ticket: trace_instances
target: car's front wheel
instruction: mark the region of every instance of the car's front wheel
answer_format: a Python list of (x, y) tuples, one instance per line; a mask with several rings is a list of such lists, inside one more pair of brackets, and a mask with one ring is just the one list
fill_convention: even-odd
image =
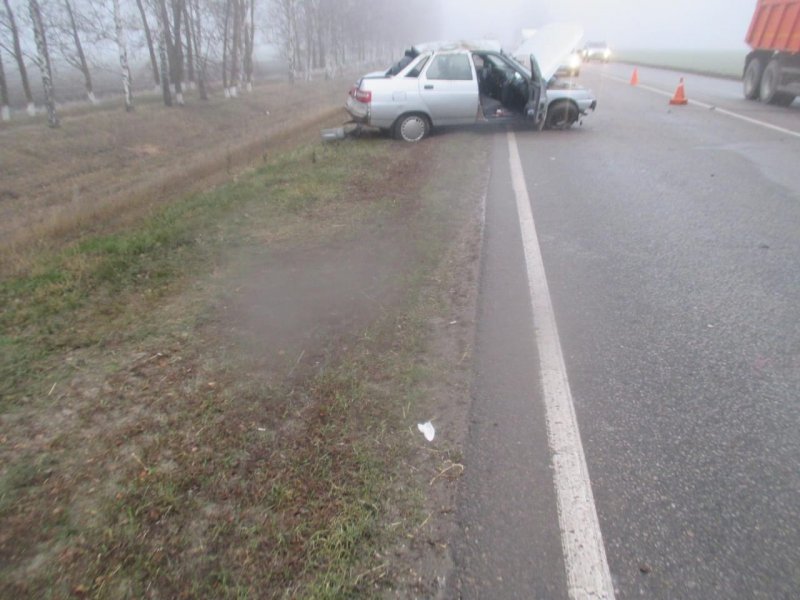
[(548, 108), (545, 127), (549, 129), (568, 129), (578, 120), (578, 111), (572, 103), (567, 101), (561, 101), (555, 102)]
[(414, 113), (403, 115), (396, 120), (394, 127), (394, 135), (396, 139), (408, 142), (419, 142), (429, 134), (431, 127), (428, 117), (421, 114)]

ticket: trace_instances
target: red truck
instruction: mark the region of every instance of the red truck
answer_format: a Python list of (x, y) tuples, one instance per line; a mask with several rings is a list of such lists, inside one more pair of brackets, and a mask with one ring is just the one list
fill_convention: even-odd
[(749, 99), (759, 99), (766, 103), (789, 106), (800, 93), (800, 0), (758, 0), (754, 14), (745, 40), (753, 50), (747, 55), (744, 68), (743, 80), (744, 96)]

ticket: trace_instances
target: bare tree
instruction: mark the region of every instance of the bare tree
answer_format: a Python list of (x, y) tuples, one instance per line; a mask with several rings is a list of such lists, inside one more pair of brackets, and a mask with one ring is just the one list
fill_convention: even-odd
[(184, 0), (172, 0), (173, 18), (173, 53), (171, 57), (171, 75), (175, 92), (176, 102), (180, 105), (184, 105), (183, 88), (183, 75), (184, 57), (181, 33)]
[(233, 0), (226, 0), (225, 5), (222, 46), (222, 77), (223, 91), (225, 98), (230, 98), (229, 80), (228, 73), (228, 51), (230, 35), (230, 16)]
[(282, 52), (288, 64), (290, 82), (296, 81), (300, 71), (300, 43), (298, 25), (298, 0), (275, 0), (273, 7), (272, 22), (281, 46)]
[(52, 128), (57, 128), (60, 124), (55, 104), (55, 94), (53, 84), (51, 63), (47, 45), (46, 34), (39, 4), (37, 0), (29, 0), (29, 8), (31, 19), (33, 25), (37, 51), (36, 60), (41, 73), (46, 106), (48, 114), (48, 125)]
[(247, 5), (246, 12), (247, 16), (244, 27), (244, 45), (243, 68), (245, 79), (246, 88), (249, 93), (253, 88), (253, 57), (255, 41), (255, 0), (245, 0)]
[(181, 25), (183, 0), (170, 0), (174, 22), (171, 23), (166, 0), (158, 0), (158, 8), (161, 30), (163, 34), (169, 65), (169, 78), (173, 85), (176, 102), (180, 105), (184, 104), (182, 84), (183, 74), (183, 53), (180, 29)]
[(9, 0), (4, 0), (6, 23), (12, 37), (13, 48), (11, 51), (17, 63), (23, 89), (27, 103), (27, 111), (30, 116), (35, 115), (35, 105), (30, 85), (20, 40), (19, 30), (17, 26), (15, 17), (10, 4)]
[(119, 0), (113, 0), (114, 19), (115, 25), (116, 37), (119, 53), (119, 57), (123, 87), (125, 108), (128, 113), (134, 110), (131, 75), (128, 59), (127, 42), (124, 26), (120, 9), (120, 4)]
[(170, 73), (168, 59), (168, 46), (167, 42), (168, 30), (168, 24), (165, 20), (166, 12), (164, 5), (160, 2), (156, 19), (157, 27), (158, 49), (160, 64), (160, 81), (163, 101), (165, 106), (172, 107), (172, 96), (170, 82)]
[(239, 0), (232, 0), (233, 13), (231, 43), (231, 53), (230, 90), (230, 97), (236, 98), (238, 95), (238, 87), (241, 77), (241, 67), (240, 63), (242, 36), (241, 26), (242, 22), (242, 2)]
[(304, 31), (305, 35), (304, 44), (305, 55), (304, 74), (304, 79), (310, 82), (312, 75), (314, 56), (316, 51), (315, 46), (316, 41), (314, 31), (316, 24), (318, 3), (313, 0), (304, 0), (302, 7), (303, 11)]
[(141, 18), (150, 59), (152, 72), (155, 86), (158, 87), (160, 83), (160, 78), (157, 58), (151, 32), (142, 0), (136, 0), (137, 5)]
[(7, 121), (10, 119), (10, 108), (8, 90), (6, 77), (2, 57), (2, 52), (0, 52), (0, 120)]
[(208, 47), (204, 49), (203, 44), (206, 37), (204, 34), (203, 24), (199, 8), (199, 0), (188, 0), (187, 5), (187, 28), (192, 30), (191, 40), (194, 45), (192, 55), (196, 62), (195, 68), (198, 90), (201, 100), (208, 100), (206, 85), (206, 80), (208, 57)]
[(194, 50), (192, 40), (193, 33), (190, 18), (190, 13), (188, 4), (188, 0), (184, 0), (182, 9), (184, 25), (185, 47), (186, 78), (190, 89), (193, 89), (195, 85), (195, 71)]
[(74, 11), (70, 0), (63, 0), (64, 7), (68, 21), (67, 26), (71, 35), (74, 46), (74, 54), (66, 49), (62, 47), (62, 55), (67, 62), (78, 69), (82, 73), (87, 97), (90, 103), (95, 104), (97, 103), (94, 93), (91, 75), (87, 59), (84, 52), (79, 33)]

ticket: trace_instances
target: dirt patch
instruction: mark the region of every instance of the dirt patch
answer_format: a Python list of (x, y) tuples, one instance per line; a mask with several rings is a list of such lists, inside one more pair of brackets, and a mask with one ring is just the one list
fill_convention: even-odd
[(247, 352), (262, 357), (267, 370), (281, 372), (287, 364), (292, 371), (304, 366), (322, 370), (328, 362), (323, 350), (330, 340), (336, 340), (345, 347), (388, 309), (396, 304), (403, 293), (404, 276), (416, 265), (413, 249), (409, 244), (405, 224), (399, 223), (392, 227), (383, 227), (380, 231), (367, 233), (364, 237), (327, 246), (280, 252), (271, 255), (239, 281), (231, 282), (234, 294), (221, 308), (220, 323), (228, 337), (245, 347)]

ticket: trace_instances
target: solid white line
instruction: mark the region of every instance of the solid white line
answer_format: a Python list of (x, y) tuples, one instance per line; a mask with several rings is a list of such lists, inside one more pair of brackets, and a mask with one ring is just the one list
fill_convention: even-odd
[(565, 562), (569, 595), (572, 600), (613, 600), (614, 591), (606, 556), (564, 361), (530, 202), (514, 132), (508, 132), (508, 139), (512, 183), (515, 195), (522, 237), (541, 373), (549, 443), (553, 457), (554, 475), (563, 553)]
[[(688, 99), (688, 104), (711, 110), (718, 113), (755, 125), (787, 135), (800, 138), (800, 132), (785, 128), (760, 120), (749, 117), (720, 107), (695, 100)], [(635, 86), (666, 97), (671, 98), (674, 94), (664, 90), (639, 83)], [(617, 76), (607, 75), (603, 76), (618, 82), (625, 83), (629, 85), (629, 81)]]

